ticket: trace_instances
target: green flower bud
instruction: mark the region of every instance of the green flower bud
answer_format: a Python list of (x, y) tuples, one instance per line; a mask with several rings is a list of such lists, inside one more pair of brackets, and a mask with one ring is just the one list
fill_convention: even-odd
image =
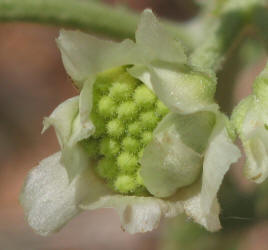
[(116, 119), (109, 121), (107, 124), (107, 131), (108, 135), (111, 135), (109, 136), (117, 138), (123, 135), (124, 131), (124, 125), (121, 120), (117, 119)]
[(99, 114), (105, 118), (114, 116), (115, 111), (115, 107), (116, 107), (114, 102), (112, 98), (107, 96), (105, 96), (101, 98), (98, 103), (98, 110)]
[(96, 170), (99, 176), (109, 179), (109, 180), (115, 178), (117, 176), (118, 170), (116, 165), (114, 161), (114, 159), (108, 158), (103, 158), (97, 162)]
[(125, 194), (129, 193), (133, 193), (135, 190), (137, 186), (137, 183), (134, 177), (126, 175), (120, 175), (122, 176), (118, 176), (116, 180), (114, 185), (116, 190), (121, 193)]
[(156, 100), (156, 98), (154, 94), (144, 85), (142, 85), (137, 88), (136, 89), (134, 95), (134, 100), (137, 105), (142, 108), (146, 108), (145, 109), (149, 108), (153, 106)]
[(125, 137), (122, 142), (123, 148), (125, 150), (132, 153), (137, 153), (140, 147), (141, 146), (139, 141), (138, 140), (134, 138), (129, 136), (130, 137)]

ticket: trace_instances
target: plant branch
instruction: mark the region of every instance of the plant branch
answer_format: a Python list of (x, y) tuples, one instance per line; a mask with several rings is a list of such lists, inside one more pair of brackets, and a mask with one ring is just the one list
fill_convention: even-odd
[[(0, 0), (0, 21), (20, 21), (33, 22), (54, 25), (68, 27), (88, 31), (118, 39), (127, 38), (134, 38), (136, 27), (139, 20), (139, 14), (122, 7), (115, 7), (109, 6), (98, 1), (84, 0)], [(187, 43), (191, 43), (191, 33), (188, 28), (188, 25), (180, 25), (164, 20), (162, 20), (165, 26), (178, 38), (186, 45)]]
[(209, 23), (210, 27), (206, 27), (209, 31), (203, 42), (201, 46), (196, 49), (193, 53), (191, 57), (191, 62), (193, 66), (202, 71), (204, 71), (212, 75), (220, 69), (221, 69), (223, 63), (226, 58), (226, 54), (232, 49), (234, 44), (237, 44), (236, 41), (241, 40), (241, 35), (247, 26), (252, 24), (252, 19), (254, 15), (258, 9), (257, 6), (262, 7), (264, 2), (263, 0), (230, 0), (226, 2), (226, 4), (221, 6), (222, 9), (217, 11), (213, 10), (211, 14), (214, 23), (212, 26), (212, 22)]

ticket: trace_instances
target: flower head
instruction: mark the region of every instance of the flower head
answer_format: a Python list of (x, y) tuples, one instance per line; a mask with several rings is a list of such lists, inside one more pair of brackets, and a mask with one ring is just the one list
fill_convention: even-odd
[(232, 121), (242, 142), (245, 153), (247, 158), (246, 163), (244, 168), (244, 172), (247, 178), (257, 183), (263, 182), (268, 176), (268, 126), (267, 128), (268, 120), (268, 114), (267, 110), (268, 104), (267, 100), (268, 86), (267, 64), (265, 69), (255, 81), (254, 84), (254, 90), (252, 94), (240, 102), (234, 111), (232, 117)]
[(223, 178), (231, 163), (235, 162), (240, 155), (238, 149), (234, 146), (226, 128), (228, 121), (226, 117), (218, 111), (218, 106), (214, 103), (215, 81), (204, 73), (195, 70), (188, 63), (187, 58), (180, 43), (172, 38), (157, 21), (151, 11), (146, 10), (142, 15), (136, 34), (136, 44), (129, 39), (119, 43), (100, 40), (77, 31), (61, 31), (57, 42), (61, 52), (64, 65), (77, 88), (81, 91), (79, 96), (70, 99), (59, 105), (44, 122), (45, 130), (51, 125), (55, 128), (61, 147), (61, 152), (55, 154), (42, 161), (39, 166), (32, 171), (26, 181), (21, 197), (21, 202), (24, 207), (29, 224), (39, 233), (44, 235), (56, 231), (83, 209), (94, 209), (102, 207), (115, 207), (119, 213), (122, 227), (130, 233), (150, 231), (156, 227), (162, 217), (173, 217), (183, 212), (211, 231), (220, 229), (219, 208), (216, 195)]

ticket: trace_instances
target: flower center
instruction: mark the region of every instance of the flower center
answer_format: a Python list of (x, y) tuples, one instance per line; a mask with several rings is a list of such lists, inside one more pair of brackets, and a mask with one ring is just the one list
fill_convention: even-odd
[(91, 119), (95, 126), (95, 134), (90, 138), (81, 142), (90, 156), (97, 158), (97, 163), (95, 169), (98, 175), (106, 181), (112, 189), (120, 193), (127, 194), (143, 195), (147, 192), (142, 179), (139, 173), (140, 165), (139, 161), (143, 154), (143, 151), (147, 144), (151, 141), (153, 132), (159, 122), (168, 112), (167, 108), (144, 83), (134, 78), (126, 71), (126, 67), (120, 67), (102, 73), (97, 78), (93, 88), (93, 106), (91, 114)]

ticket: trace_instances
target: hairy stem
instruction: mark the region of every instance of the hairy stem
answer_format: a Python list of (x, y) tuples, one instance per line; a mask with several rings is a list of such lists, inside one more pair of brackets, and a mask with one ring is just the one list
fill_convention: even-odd
[[(96, 33), (97, 34), (109, 36), (116, 39), (127, 38), (134, 38), (136, 27), (139, 20), (139, 15), (131, 10), (121, 7), (115, 7), (109, 6), (98, 1), (86, 0), (0, 0), (0, 21), (21, 21), (41, 23), (61, 26), (75, 28)], [(181, 25), (170, 22), (164, 20), (163, 23), (176, 37), (182, 40), (182, 42), (186, 44), (191, 42), (191, 33), (188, 29), (188, 25)]]
[(210, 27), (206, 27), (209, 31), (202, 45), (195, 50), (191, 57), (191, 62), (196, 68), (206, 72), (212, 75), (221, 68), (227, 54), (230, 50), (234, 48), (233, 44), (237, 44), (236, 41), (241, 40), (240, 34), (244, 30), (246, 26), (252, 23), (252, 18), (257, 9), (257, 6), (262, 6), (264, 2), (263, 0), (230, 0), (225, 2), (227, 3), (221, 6), (222, 9), (214, 10), (211, 12), (213, 22), (208, 23)]

